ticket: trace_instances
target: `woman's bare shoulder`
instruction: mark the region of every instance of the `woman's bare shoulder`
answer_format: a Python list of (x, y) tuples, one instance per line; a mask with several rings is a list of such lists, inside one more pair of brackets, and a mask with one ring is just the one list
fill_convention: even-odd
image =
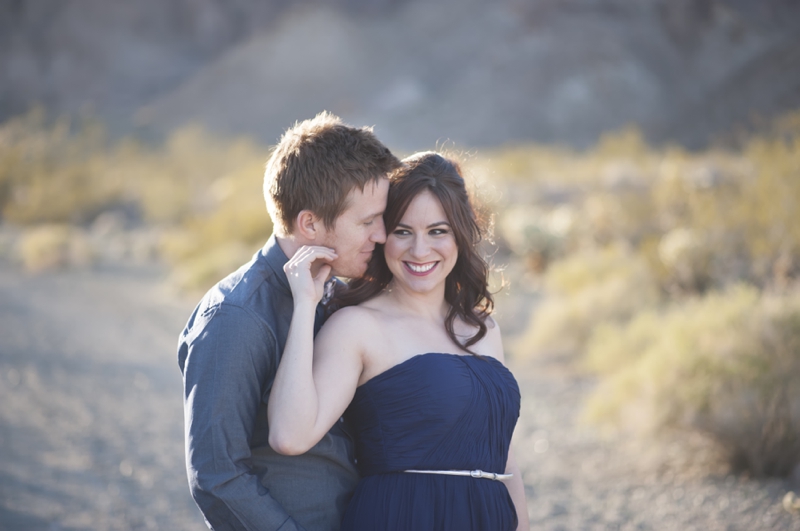
[(352, 326), (360, 320), (370, 318), (369, 313), (359, 306), (349, 306), (335, 311), (326, 321), (322, 329), (337, 328), (347, 328)]
[(500, 333), (499, 325), (495, 319), (490, 315), (485, 318), (484, 322), (487, 326), (487, 335), (491, 330), (498, 334)]
[(476, 346), (479, 350), (479, 354), (490, 356), (496, 358), (502, 362), (505, 362), (501, 331), (498, 322), (490, 316), (486, 316), (485, 323), (487, 328), (485, 336), (480, 340)]
[(368, 336), (380, 326), (380, 320), (375, 310), (365, 306), (364, 305), (346, 307), (338, 310), (329, 317), (320, 331), (317, 340), (325, 341), (331, 339), (344, 340), (349, 343), (354, 342), (359, 343), (368, 338)]

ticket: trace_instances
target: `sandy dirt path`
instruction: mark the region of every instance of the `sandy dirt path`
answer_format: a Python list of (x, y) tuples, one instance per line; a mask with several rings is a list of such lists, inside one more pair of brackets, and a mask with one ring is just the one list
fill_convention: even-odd
[(4, 267), (0, 271), (0, 412), (0, 437), (3, 450), (0, 465), (0, 528), (9, 530), (108, 529), (148, 529), (185, 530), (206, 528), (188, 492), (183, 457), (182, 383), (175, 356), (176, 338), (192, 307), (188, 301), (177, 302), (162, 287), (159, 269), (126, 269), (112, 268), (29, 277)]
[[(188, 491), (184, 471), (181, 381), (175, 355), (177, 336), (196, 301), (174, 296), (164, 286), (162, 269), (105, 267), (89, 271), (69, 271), (35, 277), (23, 275), (7, 264), (0, 264), (0, 499), (0, 530), (125, 530), (130, 529), (197, 530), (206, 529)], [(581, 401), (592, 383), (536, 365), (515, 368), (523, 393), (522, 415), (514, 442), (527, 490), (533, 529), (560, 530), (604, 529), (645, 530), (800, 530), (800, 518), (781, 509), (781, 498), (792, 485), (784, 480), (755, 481), (730, 475), (684, 476), (665, 468), (642, 463), (642, 448), (623, 441), (603, 439), (577, 421)]]

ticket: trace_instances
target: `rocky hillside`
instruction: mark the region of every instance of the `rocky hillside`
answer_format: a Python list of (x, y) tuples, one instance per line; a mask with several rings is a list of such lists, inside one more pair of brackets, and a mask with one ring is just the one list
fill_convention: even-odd
[(36, 101), (57, 112), (72, 112), (89, 107), (120, 128), (158, 133), (188, 122), (200, 122), (220, 132), (253, 134), (270, 143), (291, 123), (327, 108), (354, 123), (375, 124), (380, 137), (400, 149), (426, 148), (450, 140), (463, 147), (527, 141), (562, 142), (584, 147), (604, 131), (637, 123), (654, 141), (676, 141), (699, 148), (736, 127), (800, 106), (800, 6), (791, 0), (548, 0), (483, 2), (476, 0), (341, 0), (331, 3), (274, 1), (144, 0), (134, 3), (117, 0), (43, 0), (35, 3), (18, 0), (3, 4), (0, 21), (0, 120), (21, 112)]

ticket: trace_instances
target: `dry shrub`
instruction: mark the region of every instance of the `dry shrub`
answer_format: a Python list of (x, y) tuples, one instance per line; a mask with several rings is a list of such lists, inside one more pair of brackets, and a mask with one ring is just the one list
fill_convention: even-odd
[(800, 386), (795, 385), (800, 379), (800, 295), (761, 295), (755, 287), (740, 285), (723, 292), (716, 292), (674, 306), (662, 313), (652, 311), (641, 314), (626, 325), (604, 325), (595, 331), (587, 347), (587, 366), (601, 376), (600, 384), (587, 403), (586, 414), (590, 420), (650, 433), (671, 429), (698, 431), (711, 436), (727, 453), (732, 464), (756, 475), (787, 475), (800, 460)]
[(68, 225), (59, 225), (51, 224), (38, 226), (24, 231), (18, 242), (18, 255), (26, 271), (36, 273), (73, 266), (84, 266), (90, 264), (94, 259), (94, 253), (86, 235), (81, 231)]
[[(545, 273), (550, 263), (588, 246), (603, 246), (622, 241), (644, 262), (663, 291), (678, 296), (722, 288), (741, 279), (759, 286), (785, 286), (800, 276), (800, 179), (796, 178), (800, 161), (800, 112), (782, 118), (772, 131), (756, 136), (737, 152), (714, 150), (693, 154), (679, 148), (653, 149), (634, 128), (603, 135), (594, 148), (583, 152), (556, 146), (511, 146), (470, 158), (470, 173), (499, 192), (493, 206), (500, 212), (497, 237), (535, 273)], [(146, 223), (194, 234), (180, 254), (185, 259), (235, 240), (249, 247), (264, 240), (270, 231), (259, 190), (267, 149), (246, 139), (218, 139), (195, 127), (179, 129), (157, 147), (128, 138), (112, 143), (98, 124), (88, 120), (47, 122), (39, 110), (0, 125), (0, 215), (3, 221), (25, 226), (41, 223), (91, 224), (97, 216), (109, 211), (124, 211), (132, 224)]]
[[(90, 247), (105, 259), (151, 259), (158, 248), (175, 268), (187, 271), (216, 271), (224, 261), (219, 256), (244, 256), (237, 248), (255, 249), (268, 238), (271, 226), (261, 193), (266, 148), (244, 138), (228, 139), (214, 138), (198, 127), (186, 127), (173, 132), (161, 146), (150, 146), (130, 137), (112, 143), (99, 125), (89, 120), (60, 120), (48, 124), (43, 112), (37, 110), (0, 125), (0, 220), (20, 226), (34, 226), (41, 223), (58, 224), (30, 234), (18, 248), (23, 262), (32, 270), (43, 270), (68, 264), (79, 265), (77, 235), (85, 233), (65, 226), (91, 227)], [(195, 289), (206, 289), (216, 274), (181, 273), (182, 285)], [(161, 246), (155, 243), (158, 232), (167, 233)], [(104, 220), (115, 218), (111, 233)]]
[(679, 290), (686, 292), (703, 292), (710, 281), (711, 275), (710, 269), (713, 256), (714, 245), (701, 233), (695, 230), (684, 228), (677, 228), (664, 234), (659, 241), (657, 249), (658, 256), (672, 285)]
[(563, 206), (552, 209), (543, 209), (527, 206), (517, 205), (503, 210), (499, 222), (504, 239), (512, 251), (519, 256), (524, 257), (530, 269), (536, 273), (540, 273), (545, 271), (550, 261), (560, 256), (565, 248), (572, 229), (574, 213), (570, 207)]
[(604, 249), (594, 249), (582, 251), (552, 265), (545, 276), (545, 284), (549, 295), (534, 312), (528, 332), (517, 342), (515, 350), (522, 357), (542, 353), (571, 358), (577, 355), (584, 346), (595, 327), (605, 322), (625, 322), (641, 309), (658, 303), (658, 292), (644, 261), (622, 246), (611, 246)]
[(194, 254), (176, 264), (171, 275), (171, 282), (180, 289), (190, 291), (203, 290), (208, 288), (247, 262), (254, 252), (242, 243), (237, 241), (232, 241), (227, 243), (208, 248), (205, 252)]
[[(713, 149), (692, 153), (678, 147), (651, 149), (634, 129), (605, 135), (595, 147), (582, 153), (539, 146), (518, 146), (489, 154), (483, 169), (506, 194), (498, 234), (521, 263), (543, 276), (546, 289), (527, 330), (515, 346), (517, 355), (556, 354), (567, 360), (578, 359), (586, 347), (582, 368), (598, 373), (603, 382), (586, 409), (593, 418), (648, 429), (689, 429), (715, 438), (733, 461), (757, 474), (784, 473), (800, 453), (797, 446), (800, 385), (789, 386), (790, 377), (798, 380), (797, 298), (759, 295), (789, 290), (800, 278), (800, 111), (791, 113), (735, 150)], [(557, 210), (572, 213), (567, 235), (553, 233), (547, 215)], [(622, 241), (615, 254), (584, 250), (604, 246)], [(663, 298), (675, 305), (666, 312), (656, 311)], [(754, 287), (725, 290), (742, 282)]]
[[(499, 237), (510, 243), (510, 249), (521, 256), (570, 254), (588, 243), (601, 246), (623, 240), (646, 260), (653, 275), (665, 291), (681, 295), (722, 288), (740, 279), (760, 286), (785, 285), (800, 276), (800, 184), (800, 112), (794, 112), (777, 121), (772, 129), (752, 137), (738, 152), (714, 149), (695, 154), (674, 146), (659, 150), (649, 147), (634, 128), (604, 135), (593, 149), (583, 152), (534, 145), (511, 147), (488, 153), (474, 163), (477, 172), (505, 191), (503, 208), (509, 220), (499, 225)], [(548, 225), (541, 215), (558, 208), (573, 212), (568, 239), (554, 241)]]
[[(797, 169), (800, 162), (800, 113), (794, 113), (777, 122), (773, 131), (751, 139), (739, 153), (716, 151), (693, 155), (674, 150), (666, 152), (660, 168), (660, 176), (652, 192), (654, 215), (658, 216), (664, 233), (676, 230), (686, 230), (699, 237), (708, 256), (695, 265), (695, 275), (707, 276), (696, 291), (711, 287), (722, 287), (738, 280), (744, 280), (757, 285), (786, 284), (800, 272), (800, 218), (796, 214), (800, 204), (800, 181), (797, 177)], [(684, 272), (672, 269), (666, 280), (682, 288), (686, 288)]]
[(272, 228), (260, 191), (261, 174), (255, 172), (255, 168), (246, 168), (237, 173), (218, 179), (207, 190), (205, 213), (188, 218), (177, 230), (167, 232), (161, 242), (162, 255), (174, 266), (173, 279), (179, 287), (189, 290), (204, 290), (245, 262), (264, 243)]
[(41, 223), (79, 223), (85, 221), (105, 205), (114, 204), (122, 199), (123, 189), (119, 181), (104, 173), (111, 166), (107, 155), (110, 148), (104, 129), (97, 123), (86, 120), (76, 123), (63, 119), (47, 126), (43, 111), (35, 110), (27, 115), (10, 120), (0, 127), (0, 212), (4, 220), (22, 224)]

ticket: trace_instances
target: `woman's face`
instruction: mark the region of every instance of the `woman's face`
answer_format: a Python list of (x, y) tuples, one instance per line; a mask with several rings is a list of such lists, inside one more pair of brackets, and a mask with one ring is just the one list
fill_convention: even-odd
[(394, 280), (412, 291), (425, 293), (444, 286), (444, 281), (455, 265), (458, 257), (458, 250), (452, 229), (439, 201), (431, 192), (425, 190), (415, 197), (410, 203), (398, 225), (387, 237), (384, 249), (386, 263), (394, 276)]

